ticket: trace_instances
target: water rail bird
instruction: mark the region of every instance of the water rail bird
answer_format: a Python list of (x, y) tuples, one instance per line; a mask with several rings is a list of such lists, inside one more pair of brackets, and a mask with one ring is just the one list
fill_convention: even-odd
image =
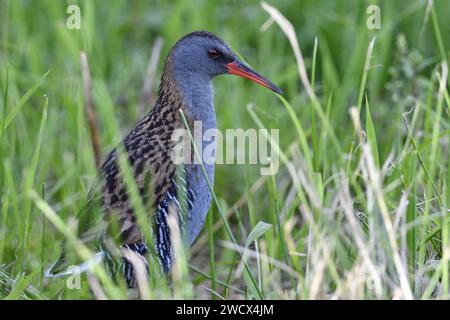
[[(174, 130), (186, 127), (179, 110), (182, 110), (190, 126), (194, 121), (201, 121), (203, 131), (216, 128), (216, 115), (213, 103), (213, 90), (212, 81), (217, 75), (232, 74), (249, 79), (279, 94), (283, 93), (277, 86), (242, 62), (223, 40), (211, 32), (203, 31), (195, 31), (184, 36), (172, 47), (165, 62), (156, 102), (149, 112), (128, 134), (122, 141), (138, 190), (146, 206), (151, 212), (145, 213), (153, 216), (154, 251), (163, 270), (169, 272), (175, 257), (172, 251), (171, 232), (167, 218), (172, 204), (181, 212), (180, 190), (184, 191), (187, 214), (184, 219), (178, 219), (186, 246), (191, 245), (202, 229), (212, 198), (206, 178), (213, 184), (214, 180), (214, 164), (203, 163), (206, 175), (198, 163), (184, 164), (181, 169), (172, 160), (171, 155), (174, 145), (172, 138)], [(120, 245), (144, 257), (149, 250), (136, 218), (118, 161), (117, 147), (106, 158), (101, 166), (100, 173), (99, 205), (105, 216), (117, 220)], [(122, 256), (120, 264), (129, 287), (136, 286), (136, 281), (132, 264)], [(60, 259), (46, 272), (48, 277), (65, 275), (59, 271), (66, 254), (62, 254)], [(103, 250), (97, 257), (103, 258), (105, 254)]]

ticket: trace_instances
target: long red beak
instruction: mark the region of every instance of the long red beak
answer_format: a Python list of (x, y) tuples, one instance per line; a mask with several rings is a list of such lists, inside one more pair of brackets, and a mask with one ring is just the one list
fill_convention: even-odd
[(246, 78), (259, 84), (281, 95), (283, 94), (282, 90), (270, 81), (253, 70), (238, 60), (229, 63), (224, 66), (227, 67), (229, 74), (233, 74), (241, 77)]

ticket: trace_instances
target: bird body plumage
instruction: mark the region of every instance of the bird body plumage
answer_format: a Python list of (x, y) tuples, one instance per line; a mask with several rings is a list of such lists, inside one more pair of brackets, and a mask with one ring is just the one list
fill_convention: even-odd
[[(180, 112), (185, 113), (190, 129), (196, 120), (201, 122), (202, 134), (207, 130), (216, 129), (216, 116), (213, 103), (213, 94), (212, 79), (217, 75), (231, 73), (246, 77), (261, 84), (278, 93), (280, 89), (241, 62), (224, 42), (212, 33), (204, 31), (195, 31), (181, 38), (171, 49), (165, 62), (157, 99), (154, 106), (144, 118), (132, 129), (119, 146), (127, 155), (137, 187), (143, 201), (144, 207), (152, 218), (154, 234), (154, 247), (163, 270), (169, 271), (174, 259), (168, 216), (175, 210), (181, 236), (186, 245), (191, 245), (201, 231), (211, 204), (211, 194), (206, 178), (212, 185), (214, 181), (214, 164), (202, 161), (175, 165), (171, 157), (176, 142), (172, 140), (173, 131), (186, 128)], [(101, 180), (90, 193), (88, 206), (77, 217), (83, 216), (89, 220), (89, 212), (99, 200), (106, 219), (118, 221), (119, 236), (109, 235), (118, 240), (123, 249), (128, 249), (143, 257), (143, 261), (147, 263), (145, 256), (149, 248), (139, 227), (118, 163), (118, 148), (108, 154), (100, 169)], [(123, 257), (121, 269), (130, 288), (136, 285), (132, 264)], [(47, 276), (61, 276), (54, 271), (62, 266), (66, 256), (64, 248), (60, 258), (47, 272)], [(117, 270), (107, 250), (103, 250), (100, 255), (113, 264), (112, 269)], [(105, 248), (105, 228), (99, 228), (101, 235), (101, 248)], [(215, 141), (204, 141), (202, 138), (203, 148)], [(206, 172), (205, 177), (200, 164), (202, 162)], [(181, 198), (185, 199), (185, 205), (181, 204)], [(90, 228), (91, 224), (81, 225)]]
[[(170, 231), (167, 220), (170, 205), (174, 203), (179, 214), (182, 208), (178, 200), (178, 193), (180, 189), (185, 192), (187, 196), (188, 209), (187, 220), (177, 216), (179, 221), (186, 220), (179, 228), (186, 233), (182, 235), (188, 244), (193, 242), (202, 228), (211, 200), (211, 196), (199, 164), (181, 164), (182, 168), (178, 170), (171, 158), (172, 149), (174, 145), (172, 138), (173, 130), (185, 128), (181, 117), (180, 109), (186, 114), (189, 123), (198, 120), (204, 122), (207, 128), (215, 128), (215, 118), (211, 121), (211, 112), (214, 113), (212, 102), (212, 92), (206, 95), (200, 93), (196, 96), (191, 96), (187, 99), (182, 87), (177, 84), (171, 53), (165, 65), (157, 101), (151, 110), (126, 137), (123, 142), (134, 176), (139, 191), (144, 199), (149, 199), (151, 209), (155, 214), (155, 233), (156, 248), (161, 265), (166, 272), (170, 269), (173, 259), (173, 254), (171, 248)], [(101, 168), (105, 183), (102, 194), (102, 208), (105, 213), (118, 217), (121, 237), (124, 244), (131, 248), (138, 245), (141, 254), (142, 250), (143, 237), (138, 225), (122, 178), (119, 173), (116, 149), (109, 154)], [(209, 108), (209, 112), (204, 114), (190, 111), (201, 108), (205, 108)], [(208, 176), (212, 183), (214, 166), (207, 168)], [(194, 104), (198, 108), (192, 108), (190, 104)], [(193, 210), (197, 215), (189, 214)], [(176, 176), (178, 171), (180, 176)]]

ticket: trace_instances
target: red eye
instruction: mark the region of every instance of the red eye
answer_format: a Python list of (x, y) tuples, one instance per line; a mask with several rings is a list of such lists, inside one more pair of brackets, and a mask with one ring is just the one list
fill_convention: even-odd
[(219, 52), (215, 49), (212, 49), (208, 51), (208, 56), (212, 58), (217, 58), (219, 56)]

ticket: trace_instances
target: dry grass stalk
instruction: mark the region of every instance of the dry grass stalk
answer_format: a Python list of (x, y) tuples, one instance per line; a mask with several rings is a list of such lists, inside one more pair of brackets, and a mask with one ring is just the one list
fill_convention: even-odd
[(413, 299), (413, 295), (409, 284), (407, 271), (401, 259), (397, 242), (394, 228), (388, 208), (383, 194), (380, 174), (375, 165), (372, 153), (369, 144), (363, 140), (363, 130), (360, 121), (358, 109), (355, 107), (351, 107), (350, 112), (355, 127), (360, 138), (361, 149), (363, 162), (367, 170), (369, 186), (372, 188), (382, 216), (388, 239), (392, 252), (392, 256), (399, 280), (402, 293), (404, 299)]
[(140, 107), (141, 114), (145, 114), (145, 108), (150, 105), (152, 105), (154, 101), (153, 86), (158, 65), (160, 58), (161, 49), (162, 49), (164, 41), (161, 37), (157, 37), (154, 42), (149, 60), (145, 77), (141, 93), (140, 102), (139, 109)]
[(86, 53), (82, 51), (80, 54), (80, 60), (82, 72), (83, 85), (85, 101), (87, 119), (90, 132), (91, 140), (92, 145), (94, 153), (96, 168), (100, 167), (101, 163), (101, 151), (100, 142), (97, 124), (95, 108), (93, 101), (92, 94), (92, 84), (89, 67), (88, 60)]

